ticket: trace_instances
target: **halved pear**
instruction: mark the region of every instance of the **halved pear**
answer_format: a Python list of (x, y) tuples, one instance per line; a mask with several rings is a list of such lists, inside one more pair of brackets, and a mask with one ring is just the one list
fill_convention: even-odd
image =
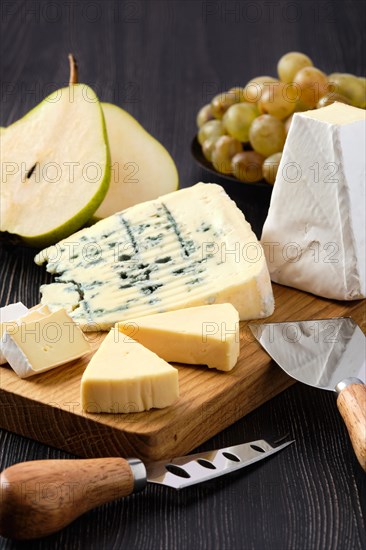
[(43, 247), (54, 243), (76, 231), (90, 218), (101, 203), (107, 192), (110, 178), (110, 159), (108, 142), (103, 113), (97, 97), (92, 89), (82, 83), (55, 91), (25, 116), (1, 132), (1, 150), (0, 231), (19, 235), (28, 245)]
[(166, 149), (153, 137), (130, 115), (118, 106), (107, 103), (102, 103), (111, 154), (111, 177), (109, 189), (105, 198), (95, 213), (95, 218), (104, 218), (115, 213), (138, 203), (154, 199), (164, 194), (177, 190), (178, 186), (178, 174), (174, 161)]

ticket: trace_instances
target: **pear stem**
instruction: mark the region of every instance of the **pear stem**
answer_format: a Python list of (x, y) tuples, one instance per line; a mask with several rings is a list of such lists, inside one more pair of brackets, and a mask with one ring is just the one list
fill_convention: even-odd
[(70, 69), (69, 85), (77, 84), (78, 82), (78, 66), (73, 54), (70, 53), (68, 56)]

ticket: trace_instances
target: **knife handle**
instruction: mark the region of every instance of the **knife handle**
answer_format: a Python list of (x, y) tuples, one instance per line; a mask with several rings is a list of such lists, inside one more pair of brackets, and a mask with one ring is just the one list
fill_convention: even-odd
[(346, 425), (352, 444), (356, 456), (362, 468), (366, 471), (366, 385), (359, 380), (355, 379), (350, 379), (348, 384), (347, 380), (342, 383), (338, 384), (337, 389), (339, 393), (337, 400), (338, 409)]
[(30, 461), (16, 464), (5, 469), (0, 476), (0, 536), (22, 540), (27, 540), (47, 536), (60, 530), (85, 512), (103, 504), (132, 493), (143, 488), (146, 483), (146, 471), (143, 463), (136, 459), (127, 460), (117, 457), (111, 458)]

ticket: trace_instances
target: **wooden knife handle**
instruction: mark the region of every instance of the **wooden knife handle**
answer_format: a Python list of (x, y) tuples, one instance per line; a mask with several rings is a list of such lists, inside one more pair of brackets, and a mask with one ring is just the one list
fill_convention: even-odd
[(340, 390), (337, 400), (337, 405), (345, 423), (357, 458), (362, 468), (366, 471), (366, 386), (361, 383), (351, 383)]
[[(115, 499), (131, 494), (136, 487), (133, 468), (136, 464), (145, 471), (143, 464), (135, 458), (129, 463), (125, 458), (106, 458), (66, 460), (44, 460), (19, 463), (4, 470), (0, 476), (1, 501), (0, 512), (0, 535), (10, 538), (27, 540), (46, 536), (56, 532), (87, 511)], [(140, 484), (139, 490), (145, 485)]]

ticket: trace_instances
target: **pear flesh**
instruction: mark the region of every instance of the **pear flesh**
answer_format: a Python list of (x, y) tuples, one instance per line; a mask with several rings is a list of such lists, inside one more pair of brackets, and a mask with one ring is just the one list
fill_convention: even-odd
[(28, 244), (41, 247), (52, 244), (73, 233), (89, 220), (104, 198), (108, 189), (110, 177), (110, 159), (108, 141), (102, 109), (97, 97), (89, 87), (82, 83), (55, 91), (25, 116), (1, 132), (1, 150), (0, 231), (18, 235)]
[(111, 177), (109, 189), (105, 198), (93, 216), (99, 219), (104, 218), (138, 203), (155, 199), (160, 196), (178, 190), (178, 173), (174, 162), (166, 149), (154, 138), (127, 112), (115, 105), (107, 103), (102, 103), (111, 154)]

